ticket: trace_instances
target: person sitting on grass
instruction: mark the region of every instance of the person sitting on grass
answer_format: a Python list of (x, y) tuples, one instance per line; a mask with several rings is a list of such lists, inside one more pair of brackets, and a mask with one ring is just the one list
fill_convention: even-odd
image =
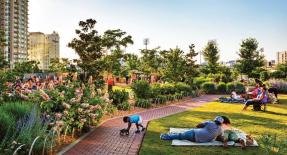
[(182, 140), (188, 140), (194, 142), (202, 143), (209, 142), (213, 140), (218, 137), (220, 137), (223, 135), (223, 131), (222, 126), (225, 122), (225, 120), (223, 117), (219, 116), (215, 117), (214, 121), (208, 121), (201, 123), (196, 126), (198, 128), (188, 130), (188, 131), (181, 133), (172, 133), (162, 134), (160, 135), (160, 139), (165, 140), (175, 140), (173, 139)]
[(130, 128), (133, 123), (136, 125), (137, 131), (134, 133), (138, 133), (140, 132), (139, 127), (143, 128), (142, 129), (141, 131), (144, 131), (145, 129), (142, 124), (142, 122), (143, 124), (142, 119), (140, 115), (134, 115), (130, 116), (127, 116), (123, 117), (123, 121), (124, 123), (128, 123), (128, 129), (127, 127), (126, 131), (129, 132)]
[[(249, 105), (253, 105), (254, 107), (258, 106), (257, 107), (262, 105), (263, 103), (264, 105), (265, 106), (265, 105), (268, 101), (268, 97), (267, 93), (266, 89), (267, 90), (265, 85), (263, 84), (260, 88), (260, 92), (256, 98), (247, 100), (245, 103), (245, 105), (243, 109), (241, 110), (246, 110)], [(266, 107), (264, 107), (264, 111), (265, 109)], [(256, 110), (255, 108), (254, 110)]]

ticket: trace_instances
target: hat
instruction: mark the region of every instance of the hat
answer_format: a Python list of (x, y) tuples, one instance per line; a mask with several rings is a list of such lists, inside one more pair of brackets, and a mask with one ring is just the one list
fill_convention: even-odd
[(224, 121), (224, 119), (220, 116), (216, 116), (214, 120), (215, 121), (216, 121), (222, 124)]

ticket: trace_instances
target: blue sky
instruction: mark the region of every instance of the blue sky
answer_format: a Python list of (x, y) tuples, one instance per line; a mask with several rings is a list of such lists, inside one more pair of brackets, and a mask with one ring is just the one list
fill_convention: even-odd
[(143, 38), (149, 38), (150, 42), (149, 49), (160, 46), (163, 50), (178, 46), (187, 52), (189, 44), (194, 43), (197, 51), (202, 50), (208, 40), (216, 39), (220, 49), (221, 60), (225, 61), (238, 58), (237, 54), (241, 41), (248, 37), (254, 37), (259, 41), (259, 46), (264, 48), (267, 59), (275, 59), (278, 51), (287, 50), (287, 0), (30, 0), (30, 14), (29, 18), (30, 22), (30, 32), (39, 31), (46, 33), (50, 33), (54, 30), (60, 33), (61, 40), (60, 57), (77, 58), (76, 54), (66, 46), (75, 35), (74, 31), (79, 21), (89, 18), (93, 18), (97, 20), (97, 29), (101, 32), (108, 29), (115, 29), (119, 28), (133, 36), (134, 44), (126, 49), (127, 52), (134, 53), (139, 53), (139, 49), (143, 48)]

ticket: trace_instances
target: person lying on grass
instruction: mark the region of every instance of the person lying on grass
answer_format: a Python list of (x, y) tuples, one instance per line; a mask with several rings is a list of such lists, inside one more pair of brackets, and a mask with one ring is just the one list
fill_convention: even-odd
[[(240, 143), (241, 144), (241, 148), (244, 149), (247, 147), (245, 146), (249, 146), (254, 144), (254, 140), (251, 135), (247, 135), (242, 131), (231, 127), (231, 122), (227, 117), (223, 116), (221, 117), (223, 117), (225, 121), (224, 128), (223, 136), (224, 137), (219, 137), (215, 140), (223, 141), (224, 144), (224, 147), (228, 147), (227, 143), (228, 141), (232, 141), (236, 143)], [(223, 138), (223, 140), (221, 139)]]
[(127, 116), (123, 117), (123, 121), (124, 123), (128, 123), (128, 128), (126, 130), (127, 133), (129, 133), (130, 128), (133, 123), (136, 125), (137, 131), (134, 133), (138, 133), (140, 132), (139, 127), (143, 128), (142, 129), (141, 131), (144, 131), (145, 129), (142, 124), (142, 122), (143, 124), (142, 119), (140, 115), (134, 115), (130, 116)]
[(197, 128), (189, 130), (185, 132), (181, 133), (174, 133), (162, 134), (160, 135), (160, 139), (165, 140), (172, 140), (176, 139), (181, 140), (188, 140), (194, 142), (202, 143), (209, 142), (213, 140), (218, 137), (222, 137), (223, 136), (223, 132), (222, 125), (227, 121), (223, 118), (228, 118), (226, 117), (219, 116), (215, 117), (214, 121), (208, 121), (201, 123), (196, 126)]

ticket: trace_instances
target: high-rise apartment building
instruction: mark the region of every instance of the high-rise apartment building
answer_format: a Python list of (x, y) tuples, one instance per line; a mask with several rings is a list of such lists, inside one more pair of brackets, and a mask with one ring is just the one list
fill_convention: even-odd
[(5, 60), (9, 63), (11, 68), (13, 68), (14, 64), (18, 62), (22, 62), (27, 60), (28, 48), (28, 0), (0, 0), (0, 24), (1, 30), (3, 30), (5, 34), (6, 44), (6, 45), (3, 50), (3, 55)]
[(282, 51), (284, 52), (277, 52), (277, 64), (281, 64), (286, 62), (287, 60), (287, 51)]
[(48, 70), (49, 68), (51, 59), (58, 58), (60, 57), (59, 46), (59, 34), (55, 32), (54, 32), (51, 34), (45, 34), (41, 32), (31, 32), (29, 35), (29, 47), (28, 54), (29, 60), (33, 60), (41, 63), (37, 66), (42, 70)]

